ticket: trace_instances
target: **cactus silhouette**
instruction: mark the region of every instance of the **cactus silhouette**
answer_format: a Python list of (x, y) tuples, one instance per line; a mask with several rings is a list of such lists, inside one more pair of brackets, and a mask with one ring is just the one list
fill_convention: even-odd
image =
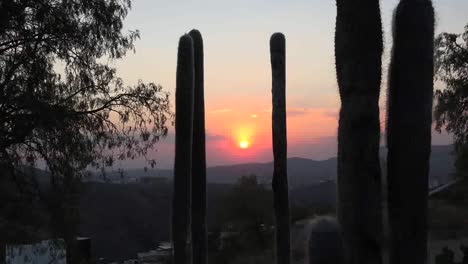
[(395, 12), (393, 34), (393, 50), (389, 75), (387, 133), (388, 156), (387, 160), (388, 180), (388, 199), (390, 231), (390, 263), (394, 264), (417, 263), (426, 263), (427, 253), (427, 209), (429, 160), (431, 147), (432, 102), (433, 98), (433, 62), (434, 40), (434, 11), (430, 0), (401, 0)]
[(271, 36), (270, 43), (270, 48), (272, 75), (272, 131), (273, 143), (274, 165), (273, 180), (272, 185), (274, 196), (274, 202), (276, 222), (276, 263), (281, 264), (289, 264), (291, 259), (290, 232), (290, 219), (287, 168), (287, 138), (286, 119), (285, 80), (286, 76), (285, 41), (284, 35), (280, 33), (276, 33)]
[(191, 263), (190, 252), (188, 245), (190, 238), (191, 188), (192, 148), (193, 126), (194, 82), (194, 54), (192, 38), (186, 34), (181, 37), (179, 41), (177, 64), (175, 106), (175, 150), (174, 173), (173, 207), (172, 210), (172, 235), (174, 250), (174, 264), (186, 264)]
[(328, 216), (321, 217), (312, 220), (308, 242), (308, 264), (344, 264), (344, 253), (340, 227), (336, 219)]
[(206, 166), (205, 123), (204, 96), (204, 65), (203, 42), (202, 36), (198, 30), (192, 30), (189, 33), (193, 41), (194, 51), (194, 58), (195, 74), (193, 121), (192, 165), (192, 223), (191, 227), (192, 235), (192, 244), (193, 264), (207, 264), (207, 244), (206, 209)]
[(383, 46), (379, 1), (373, 0), (336, 0), (337, 10), (335, 41), (335, 53), (337, 77), (341, 102), (339, 117), (338, 142), (338, 217), (342, 232), (345, 251), (346, 263), (355, 264), (376, 264), (381, 263), (382, 259), (381, 241), (383, 228), (381, 186), (381, 173), (379, 161), (380, 124), (378, 102), (380, 93), (381, 75), (381, 58)]

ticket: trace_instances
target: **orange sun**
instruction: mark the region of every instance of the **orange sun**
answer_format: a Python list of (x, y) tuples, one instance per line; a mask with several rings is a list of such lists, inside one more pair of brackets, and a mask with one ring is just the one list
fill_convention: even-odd
[(247, 149), (249, 146), (249, 142), (247, 140), (243, 140), (239, 142), (239, 147), (242, 149)]

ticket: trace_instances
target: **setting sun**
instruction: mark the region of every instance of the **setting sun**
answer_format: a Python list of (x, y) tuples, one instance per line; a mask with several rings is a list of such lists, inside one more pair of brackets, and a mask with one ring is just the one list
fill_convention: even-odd
[(249, 142), (245, 140), (242, 140), (239, 144), (240, 148), (245, 149), (249, 147)]

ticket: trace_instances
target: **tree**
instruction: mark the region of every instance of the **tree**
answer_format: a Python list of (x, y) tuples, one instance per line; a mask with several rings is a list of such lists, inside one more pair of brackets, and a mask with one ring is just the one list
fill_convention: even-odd
[[(42, 199), (40, 199), (42, 188), (37, 186), (33, 176), (36, 176), (32, 170), (26, 170), (24, 177), (15, 179), (15, 176), (1, 170), (0, 185), (0, 220), (0, 247), (7, 243), (16, 244), (20, 244), (47, 239), (46, 237), (49, 218), (46, 205)], [(0, 260), (5, 260), (4, 249), (0, 248)]]
[(337, 10), (335, 40), (335, 54), (337, 77), (341, 102), (338, 133), (338, 217), (342, 230), (346, 259), (346, 263), (355, 264), (381, 263), (382, 214), (381, 173), (379, 158), (380, 126), (378, 105), (381, 81), (381, 58), (383, 46), (379, 1), (371, 0), (337, 0)]
[(270, 226), (273, 222), (273, 204), (272, 193), (258, 182), (256, 175), (251, 175), (249, 176), (242, 176), (230, 192), (226, 194), (219, 209), (220, 217), (222, 223), (230, 223), (233, 229), (242, 229), (259, 231), (260, 225)]
[(241, 177), (236, 184), (222, 199), (216, 210), (219, 228), (223, 231), (231, 235), (223, 241), (224, 246), (221, 251), (215, 255), (213, 263), (242, 263), (248, 259), (252, 259), (259, 255), (266, 256), (269, 261), (251, 263), (271, 263), (273, 255), (268, 250), (272, 244), (273, 240), (273, 233), (271, 229), (273, 222), (273, 196), (272, 192), (259, 183), (255, 175)]
[(443, 128), (448, 132), (453, 134), (456, 156), (456, 166), (459, 177), (466, 177), (468, 174), (468, 77), (468, 24), (462, 34), (443, 33), (438, 36), (435, 41), (435, 66), (436, 78), (445, 84), (445, 88), (435, 91), (436, 103), (434, 114), (436, 124), (436, 128), (440, 133)]
[(126, 86), (116, 73), (116, 69), (103, 62), (107, 59), (114, 60), (121, 59), (127, 51), (134, 48), (133, 42), (139, 37), (138, 31), (122, 34), (123, 21), (130, 7), (130, 1), (109, 1), (101, 0), (89, 2), (76, 1), (19, 1), (7, 0), (1, 2), (0, 47), (0, 142), (1, 160), (8, 163), (33, 162), (39, 158), (44, 159), (52, 173), (57, 173), (66, 166), (75, 172), (89, 165), (99, 166), (112, 164), (115, 158), (124, 159), (146, 154), (148, 149), (167, 133), (167, 122), (171, 115), (168, 95), (160, 86), (141, 82), (134, 87)]
[[(45, 162), (51, 174), (54, 188), (67, 195), (58, 207), (69, 208), (76, 196), (68, 190), (89, 166), (100, 169), (111, 164), (117, 159), (132, 159), (138, 156), (146, 156), (149, 149), (167, 134), (167, 126), (172, 117), (169, 101), (169, 94), (156, 84), (139, 82), (136, 86), (126, 86), (113, 67), (108, 62), (123, 58), (127, 51), (134, 49), (134, 41), (140, 36), (138, 31), (123, 32), (123, 21), (131, 7), (130, 0), (63, 1), (59, 0), (20, 1), (5, 0), (0, 2), (0, 164), (3, 169), (18, 174), (16, 168), (23, 164), (32, 165), (39, 160)], [(155, 160), (148, 160), (150, 165), (154, 166)]]

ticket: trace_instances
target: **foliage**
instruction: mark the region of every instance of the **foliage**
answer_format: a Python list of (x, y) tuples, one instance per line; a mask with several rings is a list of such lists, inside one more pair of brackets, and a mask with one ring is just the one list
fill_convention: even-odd
[(435, 260), (434, 260), (436, 264), (454, 264), (454, 252), (447, 247), (444, 247), (441, 253), (435, 257)]
[(219, 209), (221, 214), (220, 217), (223, 223), (231, 222), (236, 223), (236, 227), (260, 224), (272, 224), (272, 192), (259, 183), (255, 175), (250, 175), (248, 176), (242, 176), (230, 192), (225, 195), (223, 202)]
[[(46, 209), (43, 202), (41, 202), (39, 189), (35, 183), (31, 173), (29, 173), (18, 182), (11, 174), (7, 173), (0, 168), (2, 175), (0, 178), (0, 199), (3, 203), (0, 203), (0, 231), (2, 235), (0, 237), (0, 247), (8, 242), (15, 244), (22, 244), (34, 241), (39, 241), (46, 238), (44, 226), (46, 226), (49, 219), (46, 213)], [(0, 259), (4, 259), (4, 248), (0, 248)]]
[[(172, 117), (168, 93), (163, 91), (161, 86), (140, 81), (134, 86), (125, 85), (112, 64), (125, 56), (126, 52), (134, 49), (134, 41), (140, 36), (138, 31), (123, 32), (123, 22), (131, 6), (129, 0), (99, 0), (91, 1), (69, 0), (44, 0), (32, 1), (2, 0), (0, 4), (0, 165), (3, 177), (10, 174), (20, 186), (24, 176), (19, 169), (22, 165), (34, 166), (38, 162), (44, 162), (50, 172), (53, 191), (47, 199), (53, 202), (48, 205), (52, 213), (52, 227), (68, 242), (72, 243), (78, 223), (77, 203), (79, 192), (78, 180), (84, 175), (84, 169), (91, 167), (102, 169), (113, 164), (115, 159), (133, 159), (138, 156), (146, 156), (150, 148), (167, 134), (167, 126)], [(151, 166), (155, 166), (155, 160), (147, 160)], [(26, 238), (21, 233), (17, 233), (22, 238)]]
[(435, 45), (435, 69), (437, 80), (441, 81), (445, 84), (445, 88), (437, 90), (435, 94), (437, 102), (434, 113), (436, 124), (436, 129), (440, 132), (443, 128), (448, 132), (453, 134), (457, 159), (456, 163), (459, 176), (465, 176), (468, 171), (466, 167), (468, 152), (468, 24), (463, 33), (459, 34), (447, 33), (442, 33), (436, 38)]
[(0, 3), (0, 97), (0, 161), (15, 165), (25, 163), (32, 165), (39, 159), (44, 160), (53, 175), (76, 174), (90, 165), (99, 168), (112, 164), (115, 159), (134, 158), (139, 155), (144, 155), (163, 136), (167, 135), (167, 123), (171, 116), (168, 94), (157, 84), (140, 82), (135, 86), (126, 86), (110, 63), (123, 57), (127, 51), (134, 49), (134, 42), (139, 36), (138, 31), (122, 32), (124, 19), (130, 7), (130, 0), (64, 1), (23, 1), (5, 0)]
[(267, 250), (273, 246), (273, 196), (272, 192), (259, 183), (255, 175), (241, 177), (233, 188), (223, 198), (217, 210), (220, 229), (226, 236), (221, 243), (223, 244), (220, 251), (213, 254), (214, 258), (211, 262), (218, 263), (243, 263), (248, 260), (254, 259), (263, 263), (260, 259), (254, 256), (263, 256), (271, 262), (265, 262), (270, 264), (273, 259), (273, 252)]

